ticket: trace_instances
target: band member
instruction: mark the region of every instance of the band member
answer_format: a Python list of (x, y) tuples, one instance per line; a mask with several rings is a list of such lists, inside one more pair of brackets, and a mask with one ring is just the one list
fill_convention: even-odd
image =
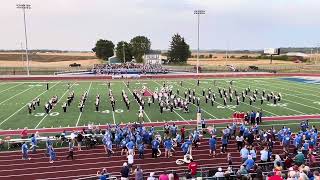
[(264, 99), (265, 99), (263, 95), (261, 97), (261, 102), (260, 100), (261, 104), (262, 105), (264, 101)]
[(109, 81), (107, 84), (109, 89), (110, 89), (111, 85), (111, 83)]
[(183, 84), (181, 80), (180, 82), (180, 86), (183, 86)]
[(97, 98), (95, 104), (96, 112), (99, 112), (99, 106), (100, 102), (99, 98)]
[(151, 99), (152, 98), (148, 97), (148, 104), (149, 108), (151, 104)]
[(29, 114), (33, 113), (32, 112), (31, 102), (30, 104), (29, 102), (27, 106)]
[(215, 100), (212, 96), (211, 101), (211, 105), (214, 106), (214, 102)]
[(40, 98), (37, 98), (37, 102), (36, 100), (37, 103), (37, 106), (40, 106)]
[(67, 108), (67, 103), (65, 101), (62, 106), (63, 110), (63, 112), (66, 112)]
[(265, 90), (263, 90), (262, 95), (264, 98), (265, 96)]
[(198, 78), (197, 82), (197, 86), (201, 85), (200, 84), (200, 80)]
[(205, 96), (205, 89), (202, 90), (202, 95)]
[(130, 86), (130, 82), (128, 80), (127, 82), (127, 88), (131, 87)]
[(252, 105), (253, 99), (250, 95), (249, 99), (249, 101), (250, 99), (249, 104)]
[(236, 96), (236, 104), (239, 105), (240, 101), (240, 97), (238, 96)]
[(228, 105), (227, 104), (227, 100), (225, 96), (224, 98), (224, 106)]
[(48, 115), (49, 113), (49, 104), (47, 102), (45, 105), (45, 111)]
[(49, 85), (50, 84), (46, 83), (46, 90), (49, 90)]

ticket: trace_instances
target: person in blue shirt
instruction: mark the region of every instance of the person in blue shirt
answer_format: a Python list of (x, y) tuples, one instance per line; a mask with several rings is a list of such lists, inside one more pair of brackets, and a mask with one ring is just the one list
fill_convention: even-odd
[(97, 171), (97, 175), (99, 178), (99, 180), (109, 180), (109, 174), (108, 174), (106, 169), (105, 168), (100, 172), (101, 171)]
[(56, 154), (54, 150), (53, 146), (49, 146), (49, 154), (50, 158), (49, 162), (52, 163), (56, 160)]
[(133, 141), (129, 141), (131, 142), (128, 142), (126, 146), (128, 150), (128, 154), (130, 154), (134, 155), (134, 151), (135, 145)]
[(139, 159), (143, 159), (144, 157), (144, 144), (142, 143), (138, 145)]
[(176, 135), (176, 140), (177, 146), (181, 146), (180, 145), (182, 141), (181, 135), (179, 134)]
[(185, 141), (181, 146), (181, 148), (185, 156), (189, 151), (189, 147), (191, 144), (191, 142), (189, 141)]
[(255, 163), (251, 156), (252, 155), (248, 155), (248, 158), (243, 164), (245, 167), (247, 171), (248, 171), (254, 167)]
[(217, 144), (215, 136), (212, 136), (209, 140), (209, 146), (210, 148), (209, 152), (209, 156), (215, 156), (216, 152), (216, 142)]
[(171, 149), (173, 148), (173, 144), (171, 139), (167, 139), (164, 141), (165, 153), (165, 157), (169, 158), (171, 155)]
[(286, 152), (288, 152), (290, 143), (290, 136), (288, 135), (284, 135), (283, 139), (282, 140), (283, 150)]
[(106, 145), (107, 151), (107, 155), (110, 156), (114, 153), (112, 149), (112, 141), (111, 140), (107, 140)]
[(152, 158), (157, 158), (158, 151), (160, 143), (157, 139), (155, 139), (151, 142), (152, 146)]
[(21, 148), (22, 152), (22, 159), (25, 160), (29, 160), (32, 158), (29, 158), (28, 153), (28, 146), (26, 142), (24, 142)]
[(242, 162), (244, 162), (248, 159), (249, 151), (247, 148), (246, 144), (240, 151), (241, 159), (242, 157)]
[(50, 140), (49, 135), (46, 140), (46, 156), (49, 156), (49, 146), (52, 145), (52, 141)]
[(222, 148), (221, 153), (225, 153), (227, 151), (228, 137), (227, 136), (223, 136), (221, 139), (222, 143)]
[(35, 135), (33, 134), (31, 138), (31, 145), (30, 149), (32, 149), (32, 153), (35, 153), (36, 151), (37, 143), (37, 139)]

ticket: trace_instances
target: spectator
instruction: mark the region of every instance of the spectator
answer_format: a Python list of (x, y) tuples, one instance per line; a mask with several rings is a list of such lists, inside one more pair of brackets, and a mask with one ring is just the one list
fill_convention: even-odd
[(236, 135), (237, 147), (238, 151), (240, 151), (241, 150), (243, 146), (243, 142), (244, 140), (243, 136), (239, 135), (237, 137)]
[(247, 160), (249, 153), (249, 149), (248, 151), (246, 144), (240, 151), (241, 159), (242, 157), (242, 162), (245, 162)]
[(127, 166), (128, 164), (128, 168), (130, 169), (131, 172), (132, 170), (132, 169), (134, 161), (134, 156), (131, 154), (130, 153), (127, 157), (128, 161)]
[(32, 149), (32, 153), (36, 153), (37, 143), (38, 142), (36, 137), (33, 133), (31, 136), (31, 145), (30, 149)]
[(160, 143), (157, 139), (154, 139), (152, 142), (152, 158), (157, 158), (158, 151)]
[(314, 178), (314, 180), (320, 180), (320, 175), (319, 171), (315, 171), (313, 172)]
[(122, 164), (124, 165), (123, 166), (121, 170), (121, 180), (129, 180), (129, 176), (130, 170), (128, 167), (126, 162)]
[(253, 161), (251, 154), (250, 156), (249, 154), (247, 159), (243, 164), (246, 168), (247, 171), (249, 171), (253, 168), (255, 164), (254, 159)]
[(238, 169), (237, 174), (243, 176), (247, 176), (248, 174), (247, 170), (246, 170), (245, 166), (241, 165), (239, 171)]
[(109, 175), (106, 169), (105, 168), (100, 172), (101, 171), (97, 171), (97, 176), (98, 176), (100, 180), (109, 180)]
[(161, 175), (160, 173), (159, 180), (169, 180), (169, 178), (167, 174), (166, 173), (162, 173)]
[(197, 172), (197, 167), (198, 167), (197, 163), (192, 160), (194, 159), (190, 159), (190, 164), (188, 166), (188, 170), (189, 170), (191, 175), (194, 176), (196, 176)]
[(298, 166), (300, 166), (305, 163), (305, 157), (303, 153), (301, 153), (303, 152), (299, 150), (297, 155), (296, 155), (294, 159), (294, 163)]
[(209, 144), (210, 148), (209, 152), (209, 156), (215, 156), (216, 152), (216, 142), (217, 144), (215, 136), (213, 134), (212, 136), (209, 140)]
[(281, 171), (275, 171), (272, 176), (267, 179), (270, 180), (283, 180), (283, 178), (281, 176)]
[(134, 155), (134, 149), (135, 145), (133, 141), (129, 141), (131, 142), (128, 142), (126, 146), (128, 150), (128, 154), (130, 154)]
[(20, 134), (21, 139), (24, 139), (28, 138), (28, 129), (29, 128), (25, 127)]
[(138, 164), (137, 169), (136, 167), (134, 174), (135, 172), (135, 180), (143, 180), (143, 172), (139, 165)]
[(83, 135), (79, 132), (76, 137), (77, 144), (78, 146), (78, 150), (81, 151), (81, 148), (83, 139)]
[(56, 154), (54, 149), (52, 145), (50, 146), (49, 147), (49, 154), (50, 158), (49, 162), (52, 163), (56, 160)]
[(142, 143), (138, 145), (139, 159), (143, 159), (144, 157), (144, 144)]
[(152, 171), (147, 179), (148, 180), (156, 180), (156, 178), (154, 176), (155, 173), (153, 172)]
[(0, 152), (4, 147), (4, 142), (0, 137)]
[(221, 138), (222, 144), (222, 146), (221, 153), (225, 153), (227, 150), (228, 141), (228, 137), (229, 136), (225, 135)]
[(223, 179), (225, 177), (225, 173), (223, 171), (222, 173), (222, 168), (218, 168), (218, 172), (215, 173), (214, 177), (216, 177), (218, 179)]
[(67, 157), (67, 159), (71, 158), (73, 161), (74, 157), (74, 146), (72, 142), (72, 140), (68, 140), (69, 144), (68, 149), (70, 150), (68, 151), (69, 153)]
[(269, 157), (269, 153), (267, 149), (267, 147), (263, 147), (265, 148), (261, 151), (260, 152), (261, 156), (260, 157), (261, 163), (265, 163), (268, 162)]
[(173, 148), (173, 144), (171, 139), (166, 139), (164, 143), (165, 151), (165, 157), (169, 158), (171, 155), (171, 149)]
[(28, 153), (28, 146), (26, 142), (24, 142), (21, 148), (22, 150), (22, 159), (25, 160), (29, 160), (32, 158), (29, 158)]

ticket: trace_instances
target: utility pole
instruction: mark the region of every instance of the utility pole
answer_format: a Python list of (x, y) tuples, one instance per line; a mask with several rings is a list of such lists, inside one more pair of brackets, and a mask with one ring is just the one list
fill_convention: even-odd
[(18, 4), (17, 3), (16, 8), (21, 9), (22, 9), (23, 13), (24, 25), (24, 30), (25, 38), (26, 50), (25, 48), (26, 53), (27, 69), (27, 73), (28, 77), (30, 75), (29, 64), (28, 48), (27, 28), (26, 22), (25, 11), (27, 9), (31, 9), (31, 5), (29, 4)]
[(122, 44), (123, 56), (123, 62), (126, 63), (125, 54), (125, 50), (124, 49), (125, 43)]
[(197, 65), (196, 67), (197, 71), (197, 75), (199, 72), (199, 52), (200, 36), (200, 16), (201, 14), (205, 14), (205, 10), (195, 10), (194, 13), (195, 14), (197, 15), (197, 47), (198, 45), (197, 50)]

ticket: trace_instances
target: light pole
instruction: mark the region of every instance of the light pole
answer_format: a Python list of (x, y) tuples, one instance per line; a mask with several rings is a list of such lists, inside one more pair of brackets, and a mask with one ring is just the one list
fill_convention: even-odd
[(200, 16), (201, 14), (205, 14), (205, 10), (195, 10), (194, 13), (195, 14), (197, 15), (197, 23), (198, 21), (197, 26), (197, 47), (198, 45), (197, 50), (197, 75), (199, 72), (199, 43), (200, 39), (199, 41), (200, 37)]
[(125, 48), (125, 43), (122, 44), (123, 58), (123, 62), (126, 63), (125, 55), (125, 51), (124, 46)]
[(21, 9), (23, 10), (24, 26), (25, 39), (26, 47), (26, 53), (27, 69), (27, 73), (28, 77), (30, 75), (29, 70), (29, 63), (28, 50), (28, 46), (27, 31), (26, 21), (25, 12), (26, 9), (31, 9), (31, 5), (29, 4), (18, 4), (17, 3), (16, 8)]

